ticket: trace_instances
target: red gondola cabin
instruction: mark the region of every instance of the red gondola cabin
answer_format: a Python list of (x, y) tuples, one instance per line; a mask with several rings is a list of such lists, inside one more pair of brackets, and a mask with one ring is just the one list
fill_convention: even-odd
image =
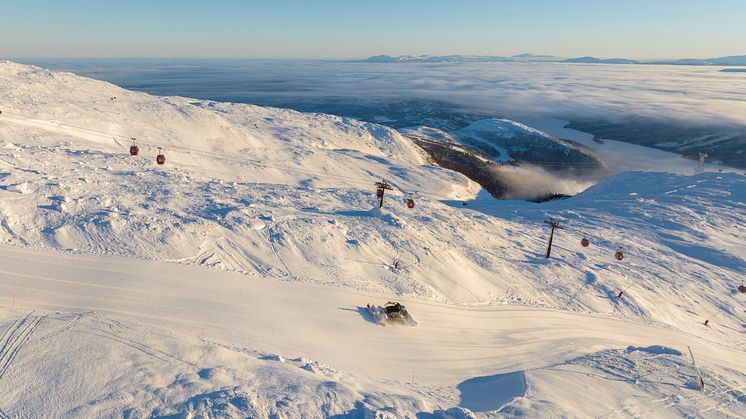
[(161, 150), (160, 146), (159, 148), (159, 153), (156, 158), (156, 161), (158, 165), (162, 165), (165, 164), (165, 157)]

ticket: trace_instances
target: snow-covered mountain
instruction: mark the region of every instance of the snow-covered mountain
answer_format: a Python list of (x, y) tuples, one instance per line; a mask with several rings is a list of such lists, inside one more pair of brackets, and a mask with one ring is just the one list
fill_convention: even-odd
[(447, 55), (443, 56), (425, 55), (401, 55), (397, 56), (383, 55), (375, 55), (364, 60), (365, 62), (376, 63), (401, 63), (414, 62), (437, 63), (452, 63), (475, 62), (507, 62), (512, 61), (510, 58), (498, 56), (464, 55)]
[(456, 132), (461, 141), (478, 149), (497, 161), (509, 161), (516, 160), (541, 164), (546, 164), (555, 169), (560, 169), (565, 165), (570, 168), (574, 165), (603, 166), (589, 151), (576, 144), (574, 145), (562, 140), (554, 138), (543, 132), (512, 120), (491, 118), (478, 121)]
[(401, 132), (425, 150), (433, 161), (442, 166), (463, 174), (476, 182), (493, 196), (500, 199), (525, 199), (537, 202), (574, 195), (609, 174), (603, 163), (589, 148), (578, 143), (556, 138), (546, 133), (512, 120), (495, 118), (478, 120), (463, 128), (452, 133), (428, 126), (400, 129)]
[(365, 62), (384, 63), (429, 62), (457, 63), (480, 62), (552, 62), (598, 64), (639, 64), (672, 65), (715, 66), (746, 66), (746, 55), (739, 55), (711, 58), (689, 58), (666, 60), (652, 60), (644, 61), (625, 58), (602, 58), (591, 56), (586, 56), (571, 58), (566, 58), (550, 55), (518, 54), (510, 57), (483, 55), (401, 55), (397, 56), (385, 55), (378, 55), (367, 58)]
[(602, 58), (588, 56), (573, 58), (562, 60), (562, 62), (571, 63), (600, 64), (642, 64), (639, 61), (621, 58)]
[(523, 53), (525, 54), (520, 54), (514, 55), (510, 57), (512, 61), (521, 62), (552, 62), (561, 61), (563, 58), (557, 56), (542, 54), (536, 55), (538, 54)]
[(680, 65), (703, 65), (726, 66), (746, 66), (746, 55), (735, 55), (733, 56), (719, 57), (715, 58), (697, 59), (682, 59), (676, 60), (672, 62), (664, 62)]
[[(746, 177), (732, 173), (685, 176), (662, 173), (622, 172), (572, 198), (543, 204), (493, 200), (465, 176), (428, 163), (425, 153), (408, 138), (380, 125), (326, 115), (137, 93), (70, 74), (4, 62), (0, 64), (0, 235), (3, 266), (0, 284), (0, 417), (336, 417), (441, 417), (679, 415), (739, 416), (745, 406), (746, 356), (744, 295), (735, 290), (746, 278)], [(381, 327), (368, 316), (365, 303), (381, 304), (392, 299), (404, 302), (418, 325)], [(566, 228), (555, 233), (552, 258), (544, 259), (549, 216)], [(394, 187), (378, 210), (373, 182), (383, 179)], [(504, 121), (480, 122), (463, 132), (476, 136), (489, 123), (507, 130), (522, 128)], [(707, 383), (700, 391), (686, 345), (691, 346)], [(132, 136), (141, 149), (138, 157), (127, 154)], [(165, 166), (155, 164), (158, 146), (164, 148)], [(530, 186), (531, 174), (518, 171), (513, 175)]]

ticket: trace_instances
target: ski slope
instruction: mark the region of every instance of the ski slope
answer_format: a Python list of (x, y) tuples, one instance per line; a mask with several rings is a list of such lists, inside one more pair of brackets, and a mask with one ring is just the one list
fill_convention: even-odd
[[(15, 296), (15, 310), (2, 310), (2, 319), (12, 331), (14, 321), (30, 323), (27, 340), (14, 343), (23, 350), (13, 359), (11, 372), (0, 377), (5, 412), (58, 415), (109, 416), (133, 407), (143, 416), (158, 408), (164, 414), (186, 409), (187, 400), (220, 398), (217, 389), (250, 400), (246, 409), (235, 406), (237, 415), (281, 413), (294, 417), (305, 405), (316, 416), (356, 411), (355, 402), (363, 398), (370, 409), (393, 407), (395, 416), (450, 408), (465, 403), (476, 410), (491, 403), (490, 394), (472, 403), (473, 391), (458, 392), (474, 378), (523, 373), (530, 390), (509, 407), (517, 412), (581, 413), (591, 415), (613, 414), (614, 409), (674, 415), (711, 407), (715, 412), (736, 415), (742, 403), (746, 355), (741, 348), (730, 348), (695, 334), (626, 319), (539, 308), (500, 306), (458, 306), (406, 298), (404, 302), (417, 317), (418, 327), (380, 327), (365, 317), (364, 303), (384, 296), (327, 287), (278, 282), (226, 272), (206, 272), (196, 267), (105, 257), (74, 255), (3, 247), (2, 288)], [(702, 394), (693, 387), (695, 373), (685, 356), (629, 350), (628, 346), (648, 349), (656, 344), (675, 349), (692, 345), (713, 388)], [(624, 392), (622, 399), (605, 394), (603, 399), (572, 409), (573, 394), (595, 383), (604, 387), (609, 380)], [(36, 404), (48, 398), (97, 401), (83, 406), (61, 403), (46, 407)], [(294, 401), (283, 409), (271, 409), (274, 398)], [(44, 384), (73, 381), (84, 383), (80, 388)], [(269, 380), (270, 388), (258, 387), (256, 381)], [(91, 362), (101, 363), (94, 370), (85, 367)], [(328, 397), (338, 404), (321, 406)], [(628, 360), (627, 351), (641, 358)], [(690, 399), (667, 407), (678, 398)], [(566, 389), (567, 380), (578, 385)], [(28, 394), (27, 385), (39, 390)], [(505, 391), (520, 391), (509, 385)], [(628, 363), (641, 364), (630, 369)]]
[[(733, 173), (708, 173), (694, 177), (665, 173), (623, 172), (572, 198), (543, 204), (493, 200), (462, 175), (429, 165), (418, 147), (392, 129), (344, 118), (254, 106), (145, 95), (73, 75), (5, 62), (0, 63), (0, 219), (0, 256), (0, 417), (204, 417), (326, 417), (335, 415), (396, 417), (549, 416), (741, 416), (746, 406), (745, 296), (735, 290), (746, 279), (746, 177)], [(379, 327), (366, 315), (365, 303), (382, 304), (390, 300), (402, 301), (416, 320), (417, 327)], [(552, 259), (543, 258), (548, 234), (542, 222), (552, 216), (566, 227), (556, 234)], [(372, 182), (385, 178), (395, 188), (379, 211)], [(709, 384), (701, 392), (685, 346), (691, 346)], [(127, 155), (130, 137), (137, 137), (141, 156)], [(155, 165), (156, 147), (165, 148), (166, 165)], [(612, 257), (621, 245), (627, 257), (621, 262)], [(407, 210), (404, 200), (414, 196), (416, 207)], [(590, 237), (591, 247), (580, 247), (580, 238)]]

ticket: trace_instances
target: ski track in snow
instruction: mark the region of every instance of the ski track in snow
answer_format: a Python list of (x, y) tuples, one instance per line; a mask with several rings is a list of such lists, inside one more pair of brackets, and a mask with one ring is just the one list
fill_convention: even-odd
[(40, 323), (44, 320), (45, 316), (33, 316), (29, 314), (20, 319), (15, 321), (6, 331), (3, 336), (4, 340), (0, 339), (0, 365), (0, 380), (10, 366), (13, 360), (22, 347), (38, 327)]
[[(423, 417), (696, 415), (738, 417), (745, 407), (746, 356), (744, 298), (734, 290), (746, 279), (746, 180), (734, 173), (685, 176), (661, 173), (619, 173), (573, 198), (538, 205), (519, 201), (493, 201), (462, 175), (427, 165), (416, 147), (393, 130), (345, 118), (174, 97), (160, 98), (73, 76), (0, 61), (0, 181), (1, 299), (11, 295), (16, 307), (0, 304), (0, 418), (65, 416), (184, 417), (352, 416)], [(380, 305), (390, 300), (403, 301), (418, 323), (416, 327), (378, 327), (366, 316), (365, 303)], [(691, 386), (694, 371), (680, 349), (692, 344), (709, 385), (702, 393)], [(556, 233), (552, 260), (543, 259), (547, 237), (542, 220), (555, 217), (567, 228)], [(376, 209), (374, 182), (383, 178), (395, 186), (382, 210)], [(142, 155), (134, 158), (125, 154), (130, 137), (137, 137)], [(165, 147), (166, 166), (156, 166), (153, 157), (157, 146)], [(618, 263), (612, 256), (621, 245), (626, 258)], [(407, 210), (404, 199), (414, 194), (417, 205)], [(592, 246), (583, 249), (578, 241), (589, 236)]]

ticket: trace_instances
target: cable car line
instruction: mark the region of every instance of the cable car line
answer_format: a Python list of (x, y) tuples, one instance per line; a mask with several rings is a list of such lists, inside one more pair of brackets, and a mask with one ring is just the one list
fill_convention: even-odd
[[(139, 144), (159, 149), (155, 160), (158, 165), (165, 165), (165, 159), (164, 148), (157, 144), (143, 142), (133, 137), (100, 131), (94, 129), (72, 125), (55, 121), (48, 122), (41, 120), (3, 111), (0, 117), (25, 122), (24, 126), (32, 125), (36, 123), (56, 128), (66, 129), (88, 135), (94, 135), (114, 142), (118, 147), (127, 148), (120, 140), (124, 142), (133, 141), (128, 150), (131, 156), (138, 156), (140, 152)], [(229, 155), (206, 151), (196, 150), (176, 145), (169, 145), (171, 149), (186, 154), (232, 161), (242, 165), (252, 164), (265, 168), (275, 169), (287, 173), (315, 176), (323, 179), (337, 181), (338, 177), (326, 172), (315, 171), (307, 169), (290, 168), (285, 165), (274, 164), (254, 159), (233, 157)], [(587, 248), (592, 244), (600, 243), (617, 247), (614, 257), (617, 261), (624, 261), (625, 253), (621, 246), (614, 246), (612, 242), (582, 232), (580, 243), (583, 248)], [(401, 188), (383, 181), (373, 185), (385, 184), (387, 187), (376, 189), (393, 191), (397, 189), (405, 196), (409, 196), (406, 200), (406, 207), (412, 210), (415, 206), (414, 198), (420, 191)], [(346, 185), (356, 186), (364, 190), (370, 188), (372, 183), (357, 172), (347, 172), (348, 176), (352, 174), (359, 180), (353, 181), (346, 179)], [(599, 166), (594, 163), (569, 163), (521, 160), (520, 162), (538, 165), (567, 166)], [(746, 286), (742, 284), (738, 289), (738, 293), (746, 293)], [(445, 145), (431, 140), (426, 140), (441, 145)], [(383, 193), (379, 196), (382, 205)], [(573, 234), (574, 228), (568, 229)]]

